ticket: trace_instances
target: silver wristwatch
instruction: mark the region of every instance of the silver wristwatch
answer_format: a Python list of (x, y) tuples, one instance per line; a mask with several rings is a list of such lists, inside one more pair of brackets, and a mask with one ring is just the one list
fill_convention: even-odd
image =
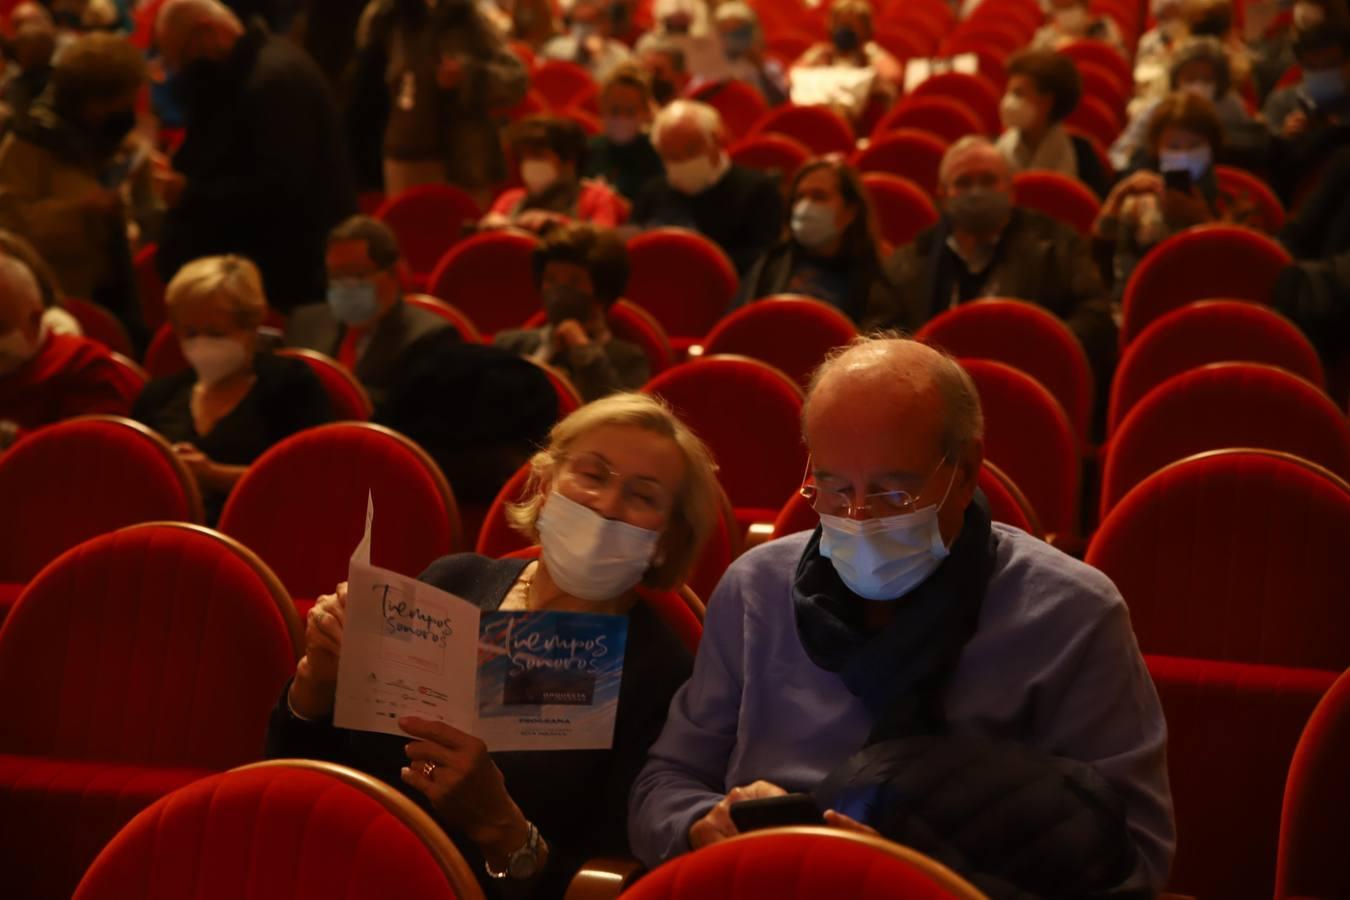
[(495, 880), (503, 880), (508, 879), (524, 881), (533, 878), (539, 871), (543, 856), (544, 844), (539, 831), (533, 823), (528, 824), (528, 834), (525, 844), (509, 856), (505, 869), (500, 871), (494, 870), (490, 862), (484, 861), (485, 870), (489, 877)]

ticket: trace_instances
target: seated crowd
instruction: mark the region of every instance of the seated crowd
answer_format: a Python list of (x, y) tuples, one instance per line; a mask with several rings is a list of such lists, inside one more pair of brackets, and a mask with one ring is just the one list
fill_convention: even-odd
[[(483, 609), (599, 613), (628, 617), (627, 657), (611, 750), (489, 753), (481, 740), (438, 720), (401, 719), (402, 738), (344, 729), (332, 722), (349, 593), (339, 583), (304, 618), (304, 653), (270, 716), (266, 755), (338, 761), (399, 788), (446, 830), (491, 897), (560, 897), (588, 859), (623, 855), (651, 867), (737, 836), (736, 802), (811, 793), (830, 827), (894, 839), (946, 862), (990, 897), (1150, 897), (1165, 890), (1177, 844), (1162, 709), (1120, 593), (1105, 574), (1027, 532), (994, 522), (977, 481), (987, 449), (980, 394), (961, 362), (910, 335), (947, 311), (986, 298), (1016, 298), (1054, 314), (1081, 347), (1096, 383), (1093, 438), (1102, 437), (1127, 285), (1147, 256), (1183, 230), (1212, 223), (1258, 225), (1257, 199), (1221, 177), (1230, 163), (1262, 176), (1291, 213), (1278, 236), (1296, 260), (1282, 285), (1318, 277), (1343, 299), (1350, 283), (1350, 17), (1342, 0), (1298, 0), (1291, 20), (1236, 26), (1229, 0), (1154, 0), (1155, 26), (1139, 39), (1087, 0), (1047, 0), (1031, 40), (1006, 59), (1006, 87), (989, 85), (1000, 131), (943, 139), (930, 218), (895, 245), (882, 238), (882, 206), (853, 155), (807, 152), (788, 172), (746, 160), (718, 94), (734, 83), (769, 108), (828, 106), (861, 138), (915, 87), (871, 0), (835, 0), (819, 12), (817, 42), (784, 55), (769, 34), (775, 0), (645, 0), (482, 3), (469, 0), (372, 0), (356, 4), (337, 67), (315, 24), (326, 3), (147, 0), (103, 4), (126, 15), (72, 19), (32, 1), (3, 4), (0, 165), (0, 462), (35, 431), (83, 414), (130, 416), (162, 437), (198, 484), (210, 526), (251, 464), (291, 436), (341, 417), (303, 350), (327, 357), (369, 398), (369, 420), (413, 439), (446, 475), (458, 502), (487, 506), (523, 466), (529, 479), (505, 515), (539, 558), (458, 553), (438, 560), (418, 577)], [(834, 307), (863, 335), (821, 360), (805, 390), (800, 432), (810, 459), (800, 490), (820, 525), (736, 557), (711, 595), (696, 656), (643, 600), (644, 592), (679, 590), (725, 517), (716, 458), (675, 407), (644, 392), (657, 365), (616, 319), (637, 275), (629, 240), (665, 227), (697, 233), (723, 256), (737, 288), (725, 314), (784, 294)], [(357, 201), (436, 185), (455, 188), (477, 206), (463, 232), (530, 241), (527, 279), (538, 304), (531, 319), (480, 337), (411, 273), (410, 236)], [(1109, 150), (1071, 124), (1090, 89), (1069, 45), (1100, 41), (1134, 76)], [(950, 827), (939, 788), (893, 762), (961, 757), (967, 804), (1000, 801), (983, 830)], [(1098, 202), (1089, 230), (1019, 200), (1019, 178), (1038, 171), (1072, 178)], [(1298, 295), (1279, 302), (1329, 360), (1350, 350), (1350, 305), (1309, 307)], [(592, 80), (592, 107), (538, 108), (533, 72), (579, 66)], [(1075, 839), (1027, 824), (1049, 803), (1093, 827)], [(148, 378), (135, 362), (167, 342), (181, 362)], [(126, 336), (118, 352), (93, 337), (90, 305)], [(1046, 830), (1031, 850), (1012, 839), (1029, 826)], [(1007, 803), (1015, 779), (1033, 779), (1038, 789)], [(151, 301), (153, 275), (164, 282), (162, 310)]]

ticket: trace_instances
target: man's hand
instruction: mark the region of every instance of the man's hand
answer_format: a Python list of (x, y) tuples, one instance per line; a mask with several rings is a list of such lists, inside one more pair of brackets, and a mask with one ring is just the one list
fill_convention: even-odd
[(880, 833), (876, 829), (857, 821), (846, 815), (835, 810), (829, 810), (824, 813), (825, 824), (830, 827), (872, 836), (880, 837)]
[(697, 850), (736, 836), (739, 832), (730, 816), (730, 808), (732, 804), (745, 800), (760, 799), (786, 795), (786, 791), (777, 785), (764, 781), (758, 781), (746, 786), (734, 788), (703, 817), (690, 828), (689, 841), (692, 849)]
[(591, 343), (590, 339), (583, 328), (576, 320), (568, 319), (553, 328), (552, 337), (555, 348), (559, 350), (570, 349), (587, 345)]
[(1306, 132), (1308, 127), (1308, 116), (1306, 112), (1300, 109), (1290, 113), (1284, 120), (1281, 127), (1282, 135), (1286, 138), (1297, 138)]

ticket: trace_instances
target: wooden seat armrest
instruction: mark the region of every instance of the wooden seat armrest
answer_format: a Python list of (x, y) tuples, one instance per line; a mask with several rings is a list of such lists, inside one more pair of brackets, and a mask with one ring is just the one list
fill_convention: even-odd
[(615, 857), (598, 857), (588, 861), (570, 882), (564, 900), (614, 900), (645, 871), (641, 864), (636, 859)]

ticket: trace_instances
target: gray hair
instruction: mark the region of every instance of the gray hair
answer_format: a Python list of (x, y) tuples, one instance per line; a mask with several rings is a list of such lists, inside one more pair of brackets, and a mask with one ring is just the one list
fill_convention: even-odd
[(996, 145), (987, 137), (980, 135), (968, 135), (958, 139), (945, 152), (941, 160), (939, 168), (939, 185), (946, 186), (950, 172), (951, 166), (957, 157), (973, 149), (989, 149), (998, 152)]
[(710, 105), (692, 100), (680, 99), (674, 101), (662, 109), (655, 118), (651, 130), (651, 142), (655, 145), (659, 143), (664, 130), (686, 120), (694, 122), (710, 144), (719, 144), (724, 134), (724, 125), (719, 112)]
[(812, 375), (802, 415), (804, 423), (811, 401), (821, 384), (845, 356), (859, 348), (894, 342), (918, 344), (932, 351), (928, 358), (928, 371), (942, 400), (943, 413), (942, 442), (944, 455), (954, 460), (973, 442), (982, 439), (984, 434), (984, 417), (977, 387), (969, 374), (951, 354), (941, 348), (915, 338), (901, 330), (885, 330), (858, 336), (849, 343), (833, 349)]

